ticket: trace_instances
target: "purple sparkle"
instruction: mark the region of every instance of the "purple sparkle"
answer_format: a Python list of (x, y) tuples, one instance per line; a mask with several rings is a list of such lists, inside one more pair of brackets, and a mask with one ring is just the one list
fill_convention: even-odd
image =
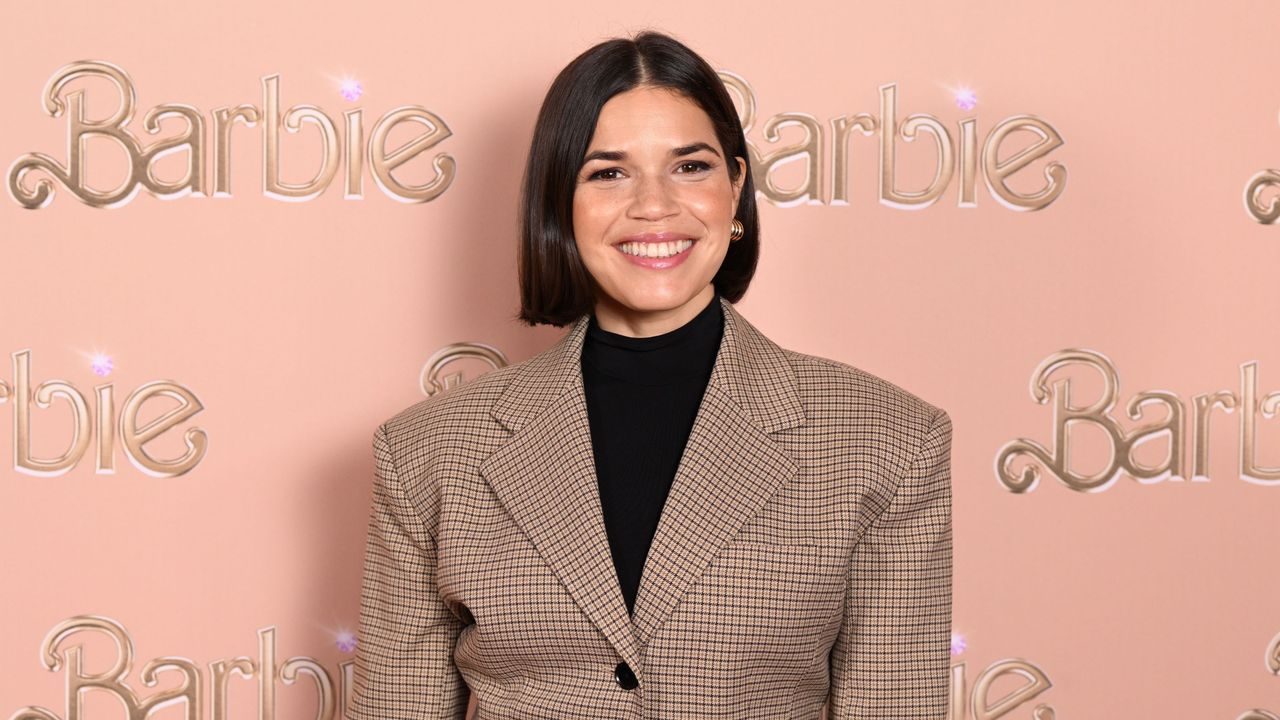
[(956, 105), (963, 110), (971, 110), (976, 106), (977, 100), (975, 93), (971, 90), (966, 88), (958, 91), (955, 96)]
[(340, 87), (340, 91), (343, 97), (348, 101), (356, 101), (362, 96), (362, 84), (358, 81), (353, 79), (343, 80)]
[(113, 368), (113, 363), (110, 357), (102, 354), (97, 354), (93, 356), (91, 366), (93, 371), (96, 375), (105, 377), (111, 373)]
[(356, 648), (357, 642), (355, 635), (348, 631), (339, 632), (336, 639), (339, 650), (343, 652), (351, 652)]
[(964, 637), (957, 633), (952, 633), (951, 637), (950, 654), (954, 655), (962, 654), (967, 647)]

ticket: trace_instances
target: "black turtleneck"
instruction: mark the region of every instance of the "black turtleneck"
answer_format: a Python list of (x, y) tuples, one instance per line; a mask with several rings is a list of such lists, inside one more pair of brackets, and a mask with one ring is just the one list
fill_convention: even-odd
[(599, 490), (612, 557), (628, 611), (632, 613), (645, 560), (711, 372), (722, 338), (724, 316), (718, 292), (701, 312), (679, 328), (651, 337), (630, 337), (601, 329), (592, 313), (583, 343), (581, 363)]

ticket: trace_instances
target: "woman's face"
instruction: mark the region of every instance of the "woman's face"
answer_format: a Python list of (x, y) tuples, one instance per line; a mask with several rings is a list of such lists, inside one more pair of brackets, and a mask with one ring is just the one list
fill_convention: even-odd
[[(579, 253), (598, 287), (597, 316), (634, 329), (646, 324), (657, 333), (663, 329), (642, 321), (636, 314), (667, 318), (672, 328), (689, 319), (711, 299), (712, 281), (724, 258), (746, 168), (743, 159), (724, 157), (709, 116), (694, 102), (665, 88), (639, 87), (612, 97), (603, 107), (578, 176), (573, 205), (573, 228)], [(727, 162), (738, 164), (739, 181), (730, 182)]]

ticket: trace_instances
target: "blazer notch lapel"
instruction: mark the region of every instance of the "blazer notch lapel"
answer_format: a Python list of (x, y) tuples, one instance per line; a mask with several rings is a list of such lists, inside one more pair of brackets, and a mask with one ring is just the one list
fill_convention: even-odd
[(638, 648), (614, 567), (602, 515), (583, 393), (572, 391), (528, 423), (479, 465), (479, 470), (499, 500), (588, 619), (599, 628), (625, 661), (634, 664), (638, 659)]
[(805, 419), (795, 376), (785, 351), (749, 324), (727, 300), (721, 298), (725, 319), (722, 342), (644, 566), (636, 602), (634, 623), (640, 644), (645, 646), (718, 553), (785, 483), (795, 477), (799, 465), (773, 435), (802, 424)]
[(478, 470), (503, 506), (590, 621), (597, 626), (626, 662), (639, 668), (639, 650), (612, 561), (599, 498), (589, 424), (580, 369), (580, 352), (587, 316), (582, 317), (560, 342), (523, 364), (489, 412), (514, 434), (479, 464)]

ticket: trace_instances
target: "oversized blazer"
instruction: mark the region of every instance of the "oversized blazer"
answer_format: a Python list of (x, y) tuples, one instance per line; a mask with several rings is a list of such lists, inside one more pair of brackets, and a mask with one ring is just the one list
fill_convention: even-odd
[(952, 427), (948, 412), (885, 380), (847, 364), (780, 348), (721, 297), (725, 320), (722, 341), (644, 566), (632, 617), (627, 611), (612, 562), (598, 492), (579, 358), (589, 316), (580, 317), (561, 340), (528, 360), (496, 369), (395, 414), (372, 436), (376, 471), (365, 553), (358, 637), (347, 716), (353, 720), (463, 719), (472, 693), (477, 697), (475, 719), (816, 720), (825, 702), (831, 720), (945, 720), (948, 707), (952, 562), (950, 459)]

